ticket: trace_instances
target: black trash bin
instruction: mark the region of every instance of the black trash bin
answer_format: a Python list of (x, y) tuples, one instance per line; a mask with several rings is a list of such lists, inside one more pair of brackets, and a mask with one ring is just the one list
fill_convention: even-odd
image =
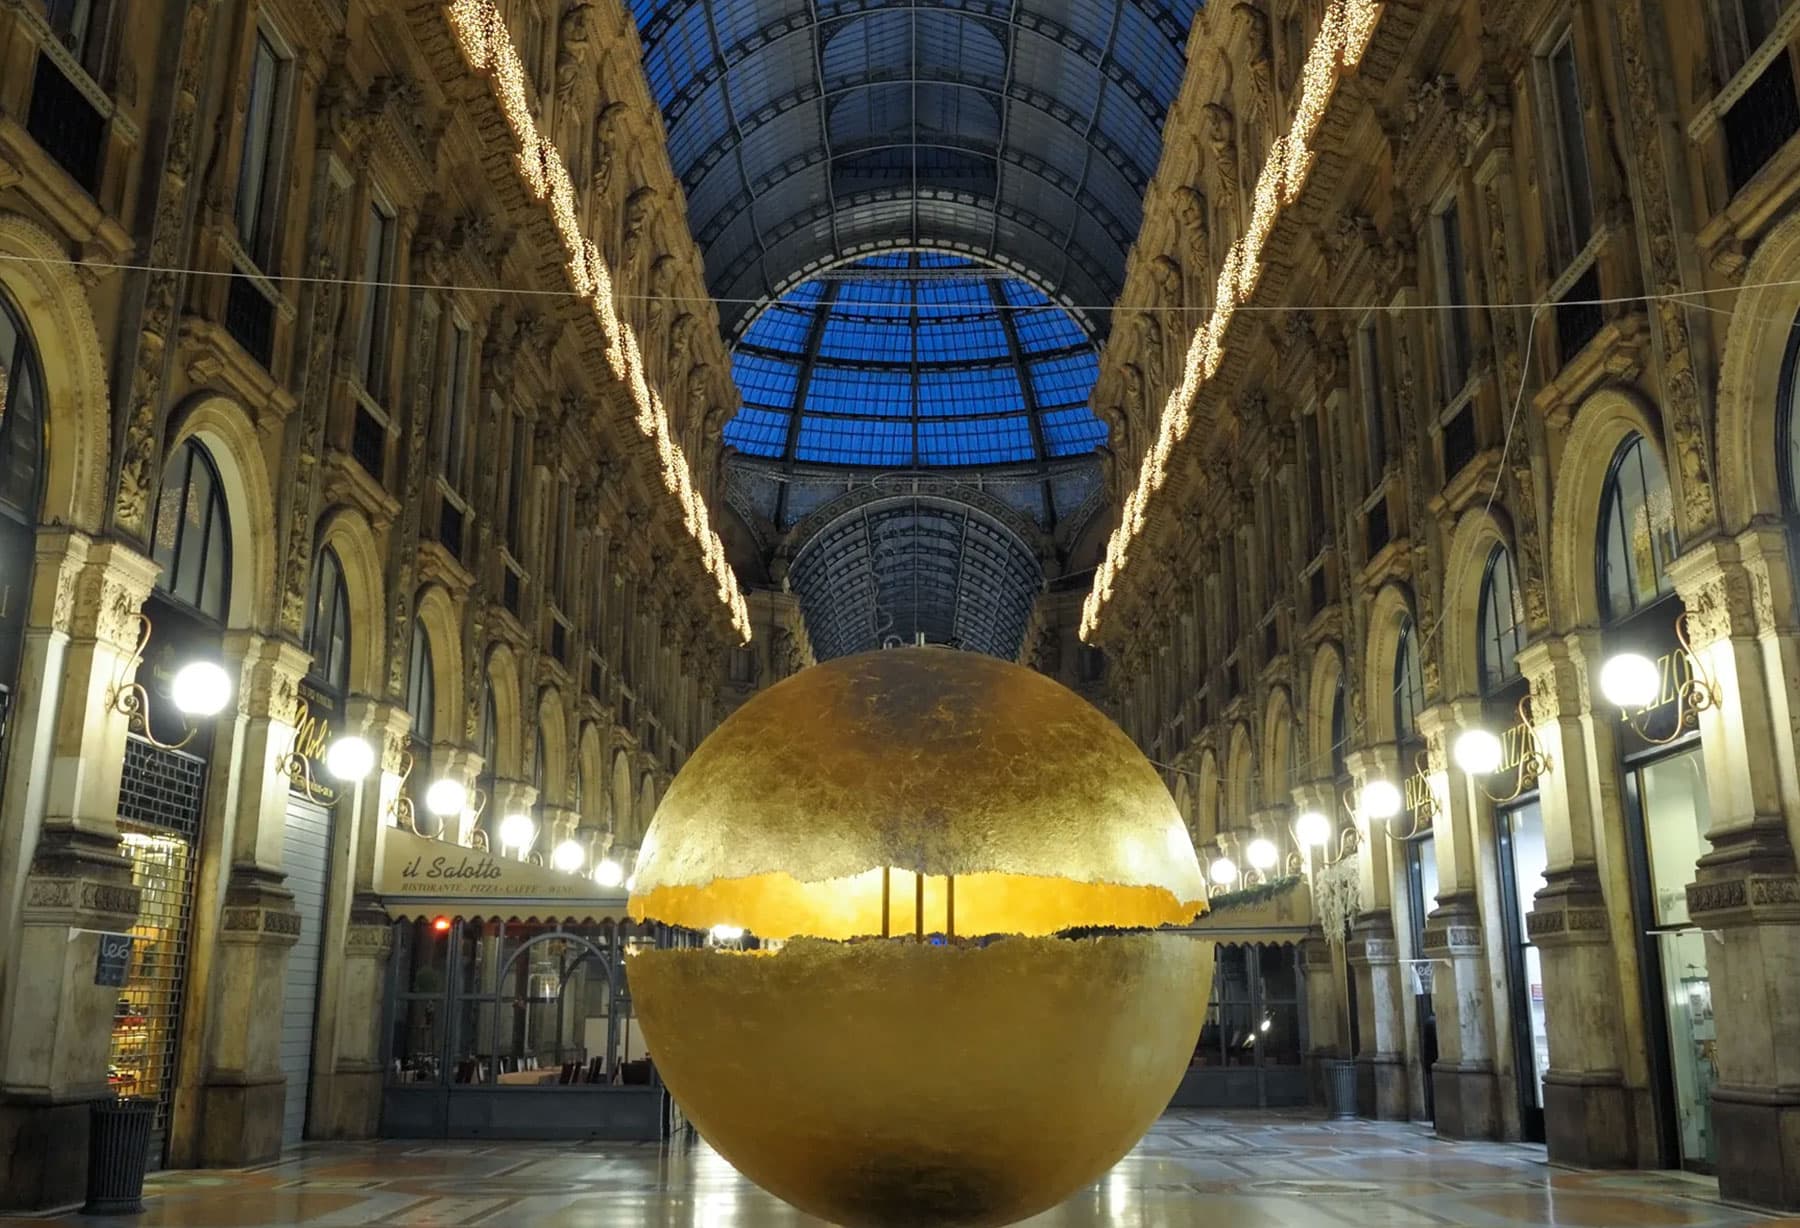
[(94, 1102), (91, 1112), (86, 1214), (134, 1214), (145, 1209), (142, 1199), (155, 1106), (154, 1100), (139, 1098), (118, 1098)]
[(1325, 1067), (1327, 1106), (1330, 1116), (1335, 1119), (1352, 1119), (1357, 1117), (1357, 1088), (1356, 1065), (1354, 1060), (1326, 1060)]

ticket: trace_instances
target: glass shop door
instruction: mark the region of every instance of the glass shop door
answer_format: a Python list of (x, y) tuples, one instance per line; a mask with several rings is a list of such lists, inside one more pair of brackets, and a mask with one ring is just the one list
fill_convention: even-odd
[(1544, 1142), (1543, 1081), (1549, 1065), (1549, 1052), (1540, 951), (1529, 941), (1526, 918), (1533, 906), (1536, 892), (1544, 886), (1547, 856), (1541, 808), (1534, 798), (1496, 814), (1503, 896), (1512, 900), (1515, 906), (1504, 910), (1510, 997), (1522, 1132), (1527, 1141)]
[(1652, 1016), (1663, 1015), (1664, 1043), (1653, 1046), (1665, 1113), (1672, 1121), (1675, 1151), (1683, 1168), (1711, 1173), (1717, 1161), (1709, 1101), (1717, 1081), (1716, 1038), (1705, 933), (1690, 922), (1685, 888), (1693, 880), (1698, 859), (1710, 848), (1703, 834), (1710, 822), (1705, 777), (1699, 746), (1690, 748), (1630, 767), (1627, 785), (1633, 831), (1634, 877), (1647, 927), (1642, 945), (1647, 993), (1654, 997)]

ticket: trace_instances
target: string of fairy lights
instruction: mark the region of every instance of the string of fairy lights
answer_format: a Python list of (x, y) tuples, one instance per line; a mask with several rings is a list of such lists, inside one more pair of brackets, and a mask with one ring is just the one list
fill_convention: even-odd
[(459, 49), (473, 71), (485, 75), (518, 145), (514, 161), (531, 196), (547, 204), (566, 259), (566, 271), (576, 296), (587, 301), (606, 341), (606, 360), (614, 377), (626, 383), (636, 407), (635, 426), (657, 449), (663, 486), (682, 510), (684, 529), (699, 548), (705, 568), (717, 584), (718, 600), (728, 608), (732, 625), (743, 644), (753, 637), (748, 609), (685, 454), (674, 433), (659, 392), (649, 383), (635, 331), (619, 310), (610, 271), (596, 243), (581, 231), (574, 184), (557, 148), (539, 132), (532, 114), (524, 68), (504, 19), (491, 0), (451, 0), (445, 10)]
[(1263, 251), (1283, 210), (1297, 201), (1306, 185), (1317, 156), (1311, 145), (1342, 78), (1356, 71), (1369, 44), (1382, 11), (1382, 0), (1329, 0), (1319, 33), (1306, 57), (1294, 119), (1288, 131), (1276, 138), (1256, 184), (1249, 224), (1231, 246), (1216, 282), (1213, 313), (1194, 333), (1184, 362), (1182, 380), (1165, 401), (1155, 442), (1146, 455), (1096, 574), (1094, 586), (1083, 606), (1079, 635), (1090, 643), (1119, 576), (1130, 560), (1130, 547), (1145, 527), (1149, 502), (1164, 487), (1174, 449), (1189, 433), (1193, 405), (1205, 384), (1215, 376), (1223, 360), (1226, 333), (1239, 308), (1253, 298), (1264, 270)]

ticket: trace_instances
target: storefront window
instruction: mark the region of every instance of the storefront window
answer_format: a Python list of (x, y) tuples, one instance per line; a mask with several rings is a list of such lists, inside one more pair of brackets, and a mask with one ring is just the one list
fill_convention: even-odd
[(1599, 590), (1605, 619), (1611, 623), (1673, 591), (1665, 569), (1676, 552), (1675, 530), (1670, 492), (1662, 464), (1641, 435), (1633, 434), (1618, 450), (1609, 473), (1602, 504), (1599, 562)]
[(652, 941), (609, 923), (556, 923), (480, 921), (416, 922), (397, 924), (389, 1082), (400, 1084), (428, 1083), (455, 1086), (560, 1086), (650, 1083), (648, 1055), (625, 988), (623, 959), (629, 948)]
[(1296, 949), (1287, 943), (1250, 946), (1221, 946), (1217, 949), (1213, 986), (1207, 1017), (1190, 1063), (1190, 1067), (1300, 1067), (1302, 1050), (1300, 980), (1296, 966)]

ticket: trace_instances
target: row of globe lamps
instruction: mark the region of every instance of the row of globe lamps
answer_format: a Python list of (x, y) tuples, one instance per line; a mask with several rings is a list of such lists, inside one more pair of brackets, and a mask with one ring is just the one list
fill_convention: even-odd
[[(1607, 702), (1626, 712), (1646, 709), (1656, 702), (1664, 681), (1656, 663), (1638, 652), (1620, 652), (1606, 659), (1598, 675), (1600, 691)], [(1486, 777), (1500, 770), (1505, 757), (1502, 739), (1488, 729), (1476, 727), (1463, 730), (1452, 745), (1452, 755), (1459, 769), (1470, 777)], [(1361, 818), (1384, 821), (1398, 817), (1405, 805), (1404, 793), (1390, 780), (1377, 778), (1363, 784), (1355, 811)], [(1307, 810), (1296, 818), (1292, 832), (1300, 847), (1324, 851), (1337, 833), (1329, 817), (1318, 810)], [(1266, 837), (1256, 837), (1245, 848), (1245, 860), (1261, 882), (1281, 859), (1277, 845)], [(1227, 890), (1245, 882), (1248, 877), (1231, 857), (1222, 854), (1209, 864), (1208, 876), (1217, 889)]]
[[(216, 661), (202, 659), (185, 663), (170, 677), (169, 698), (181, 716), (189, 721), (216, 717), (230, 702), (234, 690), (228, 672)], [(375, 750), (368, 740), (356, 734), (342, 734), (327, 745), (321, 760), (329, 775), (346, 784), (360, 783), (374, 773), (378, 762)], [(422, 798), (425, 809), (439, 819), (447, 820), (464, 814), (470, 806), (470, 790), (452, 777), (441, 777), (429, 783)], [(497, 832), (503, 856), (510, 847), (523, 859), (537, 834), (537, 824), (529, 815), (516, 811), (501, 818)], [(566, 838), (557, 844), (548, 858), (552, 867), (563, 873), (582, 873), (590, 854), (575, 838)], [(588, 872), (599, 888), (631, 887), (625, 869), (615, 858), (600, 856)], [(141, 716), (148, 699), (134, 683), (116, 686), (114, 705), (134, 717), (134, 724), (148, 730)]]

